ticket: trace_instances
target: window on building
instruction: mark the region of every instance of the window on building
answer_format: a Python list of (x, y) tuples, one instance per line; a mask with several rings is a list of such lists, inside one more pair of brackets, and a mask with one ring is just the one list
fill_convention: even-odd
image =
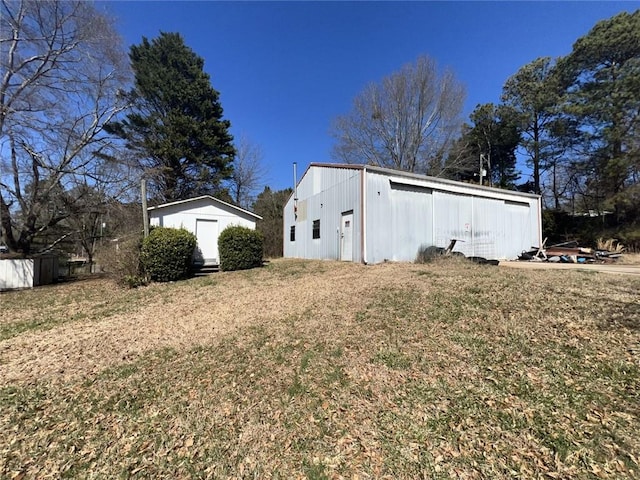
[(293, 242), (295, 241), (295, 225), (290, 227), (290, 241)]
[(318, 219), (313, 221), (313, 225), (312, 236), (313, 239), (319, 239), (320, 237), (320, 220)]

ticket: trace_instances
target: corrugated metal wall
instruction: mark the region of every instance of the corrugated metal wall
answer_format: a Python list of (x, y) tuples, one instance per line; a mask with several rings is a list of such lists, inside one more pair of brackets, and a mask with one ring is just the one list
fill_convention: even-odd
[(473, 210), (471, 201), (472, 197), (460, 194), (438, 191), (434, 192), (434, 210), (433, 215), (435, 230), (434, 246), (445, 247), (449, 245), (450, 241), (455, 238), (459, 241), (454, 250), (463, 253), (468, 256), (474, 255), (472, 236)]
[[(310, 166), (301, 179), (298, 185), (298, 215), (296, 220), (293, 209), (294, 202), (293, 195), (287, 203), (284, 210), (284, 258), (338, 259), (340, 255), (340, 224), (342, 212), (353, 211), (353, 258), (358, 262), (361, 258), (361, 242), (360, 229), (361, 221), (360, 206), (361, 170), (357, 168), (334, 168)], [(313, 220), (320, 220), (320, 239), (312, 239)], [(291, 226), (295, 226), (295, 242), (290, 240)]]
[[(361, 168), (318, 166), (312, 164), (298, 184), (298, 217), (294, 218), (292, 195), (284, 210), (284, 257), (323, 259), (340, 259), (340, 221), (343, 212), (353, 210), (353, 260), (377, 263), (385, 261), (413, 261), (421, 246), (447, 247), (453, 238), (459, 240), (454, 250), (469, 256), (479, 256), (491, 259), (514, 259), (524, 250), (539, 244), (541, 235), (540, 212), (540, 199), (536, 196), (407, 174), (369, 167), (365, 171), (364, 208), (366, 212), (364, 241), (367, 249), (363, 259), (361, 231)], [(322, 238), (312, 239), (313, 220), (320, 220)], [(295, 226), (295, 241), (290, 240), (291, 226)]]
[(478, 256), (490, 259), (514, 259), (524, 250), (539, 244), (540, 233), (539, 214), (539, 198), (514, 192), (475, 187), (471, 185), (425, 179), (396, 177), (374, 171), (367, 171), (367, 260), (373, 264), (387, 260), (404, 261), (413, 261), (421, 245), (447, 247), (452, 239), (458, 240), (454, 250), (469, 256)]
[(378, 263), (386, 260), (393, 261), (405, 261), (415, 259), (418, 247), (422, 244), (432, 245), (434, 240), (433, 221), (431, 214), (433, 210), (433, 197), (431, 189), (415, 185), (410, 185), (399, 183), (391, 183), (388, 175), (367, 171), (367, 190), (366, 194), (367, 202), (367, 263)]

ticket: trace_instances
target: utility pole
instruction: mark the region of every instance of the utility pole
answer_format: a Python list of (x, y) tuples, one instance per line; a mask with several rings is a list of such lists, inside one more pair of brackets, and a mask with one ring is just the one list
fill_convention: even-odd
[(149, 233), (149, 224), (147, 207), (146, 178), (142, 178), (141, 183), (142, 210), (143, 217), (144, 237), (148, 237)]
[[(2, 219), (3, 215), (4, 199), (2, 195), (2, 191), (0, 188), (0, 245), (5, 245), (4, 240), (4, 235)], [(2, 181), (3, 171), (3, 167), (1, 161), (0, 163), (0, 182)]]
[[(479, 184), (483, 186), (483, 179), (486, 175), (488, 182), (487, 180), (488, 186), (492, 186), (490, 172), (491, 171), (490, 154), (485, 154), (480, 153), (479, 174)], [(488, 169), (483, 168), (486, 162)]]
[(0, 190), (0, 245), (4, 245), (4, 239), (2, 223), (2, 207), (4, 203), (4, 201), (2, 197), (1, 199), (2, 193)]
[(294, 220), (297, 220), (297, 204), (298, 200), (297, 193), (297, 162), (293, 162), (293, 176), (294, 184), (293, 182), (294, 192)]

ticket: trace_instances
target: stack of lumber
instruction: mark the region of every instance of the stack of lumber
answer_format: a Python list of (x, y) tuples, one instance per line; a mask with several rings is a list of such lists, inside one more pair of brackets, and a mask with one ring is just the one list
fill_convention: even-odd
[(526, 261), (539, 261), (569, 263), (607, 263), (612, 262), (621, 257), (622, 253), (583, 247), (579, 246), (577, 241), (567, 242), (545, 247), (546, 239), (541, 247), (532, 247), (532, 249), (524, 252), (520, 255), (519, 260)]

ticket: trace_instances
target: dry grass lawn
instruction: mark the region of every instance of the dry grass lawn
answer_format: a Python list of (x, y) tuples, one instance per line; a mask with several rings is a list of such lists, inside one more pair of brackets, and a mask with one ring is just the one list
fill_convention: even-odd
[(616, 262), (624, 265), (640, 265), (640, 253), (624, 253), (619, 262)]
[(344, 263), (279, 260), (259, 270), (218, 274), (173, 284), (159, 284), (123, 291), (104, 278), (0, 295), (0, 478), (307, 478), (311, 479), (422, 478), (640, 478), (640, 278), (587, 272), (516, 270), (470, 264), (453, 259), (429, 265), (389, 264), (370, 266)]

